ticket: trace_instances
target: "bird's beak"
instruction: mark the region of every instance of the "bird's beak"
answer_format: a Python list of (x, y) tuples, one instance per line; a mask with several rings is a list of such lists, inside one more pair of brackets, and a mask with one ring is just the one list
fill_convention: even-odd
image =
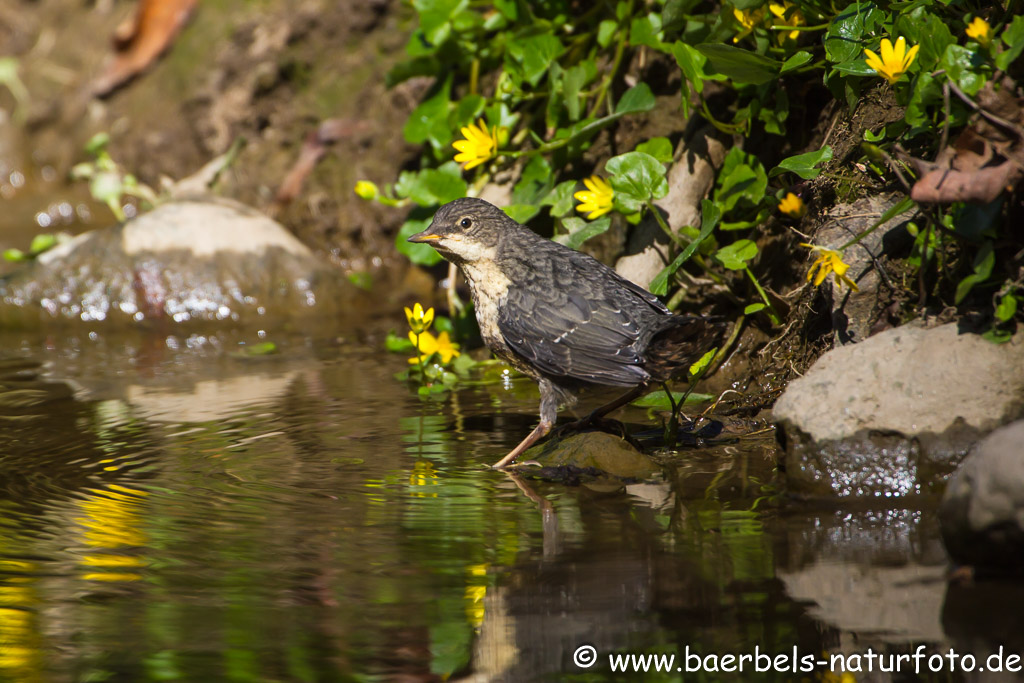
[(435, 233), (431, 232), (429, 228), (428, 229), (415, 234), (409, 237), (407, 241), (414, 243), (424, 243), (435, 242), (441, 238), (441, 236)]

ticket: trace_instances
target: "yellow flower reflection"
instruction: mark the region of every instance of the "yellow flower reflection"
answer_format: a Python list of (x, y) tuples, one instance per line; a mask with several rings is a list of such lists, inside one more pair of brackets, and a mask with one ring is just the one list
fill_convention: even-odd
[(427, 492), (435, 489), (438, 484), (439, 479), (436, 471), (433, 465), (428, 461), (420, 461), (415, 463), (409, 477), (409, 486), (412, 487), (412, 496), (422, 498), (437, 498), (437, 492)]
[(498, 145), (497, 134), (497, 127), (492, 127), (489, 132), (481, 121), (462, 128), (461, 132), (465, 139), (456, 141), (452, 145), (459, 153), (453, 158), (456, 162), (462, 164), (464, 169), (469, 170), (483, 163), (496, 155)]
[(585, 213), (590, 212), (587, 217), (590, 221), (612, 211), (614, 192), (609, 183), (599, 176), (594, 175), (582, 180), (587, 190), (576, 192), (573, 197), (582, 202), (575, 209), (580, 212)]
[(410, 330), (409, 339), (421, 354), (419, 357), (408, 359), (409, 364), (419, 364), (428, 360), (435, 352), (440, 356), (442, 364), (447, 364), (452, 358), (460, 355), (457, 344), (451, 342), (448, 332), (443, 332), (436, 337), (428, 331), (417, 335)]
[(421, 304), (417, 302), (412, 309), (405, 307), (404, 309), (409, 327), (413, 333), (420, 334), (426, 331), (432, 324), (434, 317), (434, 308), (432, 307), (425, 312)]
[(805, 215), (806, 211), (806, 207), (802, 199), (790, 191), (778, 204), (779, 211), (793, 218), (799, 219)]
[(975, 40), (983, 47), (987, 48), (990, 44), (992, 35), (991, 27), (989, 23), (980, 17), (975, 17), (966, 29), (966, 35)]
[(78, 564), (89, 569), (82, 578), (86, 580), (105, 581), (135, 581), (143, 578), (135, 570), (145, 566), (145, 560), (125, 551), (145, 545), (148, 539), (142, 528), (143, 519), (140, 511), (142, 500), (147, 492), (112, 484), (107, 490), (94, 491), (78, 505), (85, 516), (75, 519), (84, 529), (83, 539), (85, 544), (100, 551), (86, 554)]
[(468, 622), (475, 628), (481, 627), (485, 614), (484, 600), (487, 590), (487, 564), (470, 565), (466, 568), (468, 579), (465, 594), (466, 605), (465, 609)]
[(800, 246), (806, 247), (818, 253), (818, 257), (812, 264), (807, 275), (807, 281), (813, 280), (814, 286), (819, 286), (825, 279), (830, 272), (834, 272), (836, 284), (841, 288), (844, 282), (854, 291), (859, 291), (857, 285), (845, 275), (850, 266), (842, 260), (842, 253), (838, 251), (819, 246), (801, 242)]
[(738, 33), (732, 39), (734, 43), (738, 42), (743, 38), (750, 34), (763, 20), (764, 16), (764, 7), (753, 10), (743, 10), (733, 9), (733, 14), (738, 23), (742, 26), (742, 30)]
[(881, 40), (881, 57), (871, 50), (864, 49), (867, 65), (888, 80), (889, 84), (895, 84), (908, 69), (913, 62), (920, 46), (916, 45), (907, 49), (904, 37), (898, 37), (895, 47), (888, 38)]
[[(794, 27), (806, 24), (803, 14), (797, 9), (790, 10), (794, 5), (789, 2), (781, 3), (769, 3), (769, 10), (777, 19), (773, 26), (790, 26)], [(786, 40), (796, 40), (801, 33), (797, 29), (789, 32), (780, 32), (779, 37), (780, 44)], [(786, 18), (787, 11), (789, 11), (789, 19)]]

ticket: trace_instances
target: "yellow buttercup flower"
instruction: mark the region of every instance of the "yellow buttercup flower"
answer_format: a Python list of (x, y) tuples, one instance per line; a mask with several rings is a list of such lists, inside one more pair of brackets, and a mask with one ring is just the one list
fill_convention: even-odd
[(982, 46), (987, 48), (991, 42), (992, 32), (990, 24), (980, 17), (975, 17), (966, 29), (966, 35), (975, 40)]
[(895, 47), (888, 38), (881, 40), (881, 57), (871, 50), (864, 49), (867, 65), (888, 80), (890, 84), (894, 84), (908, 69), (912, 63), (918, 51), (920, 46), (916, 45), (907, 49), (904, 37), (898, 37)]
[(842, 252), (802, 242), (800, 246), (806, 247), (819, 254), (818, 258), (812, 263), (807, 275), (807, 281), (813, 280), (814, 286), (819, 286), (825, 279), (830, 272), (834, 272), (837, 285), (841, 288), (844, 281), (854, 291), (859, 291), (857, 285), (845, 275), (850, 266), (842, 260)]
[(406, 307), (404, 309), (409, 327), (414, 334), (420, 334), (426, 331), (432, 324), (434, 317), (434, 308), (432, 307), (425, 312), (421, 304), (417, 302), (412, 309)]
[(733, 9), (733, 14), (735, 18), (743, 28), (740, 32), (735, 35), (732, 40), (735, 43), (750, 34), (762, 21), (764, 17), (764, 7), (753, 10), (743, 10)]
[(428, 332), (423, 332), (418, 335), (410, 330), (409, 339), (421, 354), (419, 357), (408, 359), (409, 364), (419, 364), (426, 361), (436, 353), (440, 356), (441, 364), (447, 364), (452, 358), (460, 355), (457, 344), (452, 343), (447, 332), (443, 332), (436, 337)]
[(580, 212), (585, 213), (590, 212), (587, 217), (590, 221), (612, 211), (614, 191), (608, 182), (599, 176), (595, 175), (582, 180), (587, 190), (576, 192), (573, 197), (581, 202), (575, 209)]
[(790, 191), (778, 204), (779, 211), (793, 218), (801, 218), (806, 212), (806, 207), (802, 199)]
[(453, 159), (462, 165), (465, 170), (471, 169), (494, 157), (498, 149), (497, 127), (492, 127), (489, 132), (481, 121), (462, 128), (461, 132), (465, 139), (454, 142), (452, 146), (459, 152)]
[[(798, 9), (791, 11), (788, 20), (785, 13), (792, 8), (793, 4), (789, 2), (781, 3), (769, 3), (769, 11), (779, 19), (775, 22), (774, 26), (800, 26), (806, 23), (804, 16)], [(780, 32), (779, 37), (779, 43), (783, 42), (787, 39), (791, 40), (795, 40), (800, 36), (800, 31), (795, 30), (788, 32)]]
[(356, 183), (353, 191), (361, 198), (367, 200), (373, 200), (379, 195), (379, 189), (372, 181), (361, 180)]

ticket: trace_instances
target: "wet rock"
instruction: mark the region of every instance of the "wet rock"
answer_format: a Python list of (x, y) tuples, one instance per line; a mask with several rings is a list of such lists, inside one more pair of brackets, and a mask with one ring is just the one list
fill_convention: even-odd
[(817, 360), (804, 377), (791, 382), (773, 410), (786, 451), (787, 486), (795, 493), (823, 497), (863, 496), (896, 497), (938, 489), (944, 477), (952, 471), (975, 441), (995, 428), (1021, 416), (1024, 405), (1024, 334), (1000, 346), (972, 334), (959, 334), (955, 323), (929, 329), (911, 325), (882, 332), (859, 344), (835, 348)]
[(958, 563), (973, 566), (980, 574), (986, 571), (1024, 573), (1024, 420), (1020, 420), (993, 432), (973, 448), (948, 484), (940, 510), (940, 518), (943, 540), (951, 557)]
[(41, 255), (35, 262), (0, 281), (0, 326), (30, 328), (59, 321), (131, 325), (144, 321), (225, 321), (234, 323), (268, 325), (311, 316), (333, 316), (349, 308), (357, 293), (338, 270), (324, 263), (279, 224), (254, 210), (233, 202), (192, 200), (167, 203), (120, 226), (85, 233)]
[(598, 478), (603, 474), (619, 479), (634, 480), (646, 480), (662, 471), (659, 466), (624, 439), (616, 435), (598, 431), (591, 431), (568, 435), (565, 439), (553, 438), (528, 450), (521, 458), (522, 462), (537, 461), (543, 468), (588, 475), (589, 479)]

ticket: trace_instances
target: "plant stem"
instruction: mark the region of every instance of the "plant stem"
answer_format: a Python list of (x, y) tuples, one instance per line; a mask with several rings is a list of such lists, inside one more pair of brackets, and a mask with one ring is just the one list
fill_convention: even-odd
[(769, 317), (774, 325), (780, 325), (781, 321), (766, 293), (748, 266), (744, 266), (744, 270), (752, 282), (755, 288), (766, 305), (768, 310)]

